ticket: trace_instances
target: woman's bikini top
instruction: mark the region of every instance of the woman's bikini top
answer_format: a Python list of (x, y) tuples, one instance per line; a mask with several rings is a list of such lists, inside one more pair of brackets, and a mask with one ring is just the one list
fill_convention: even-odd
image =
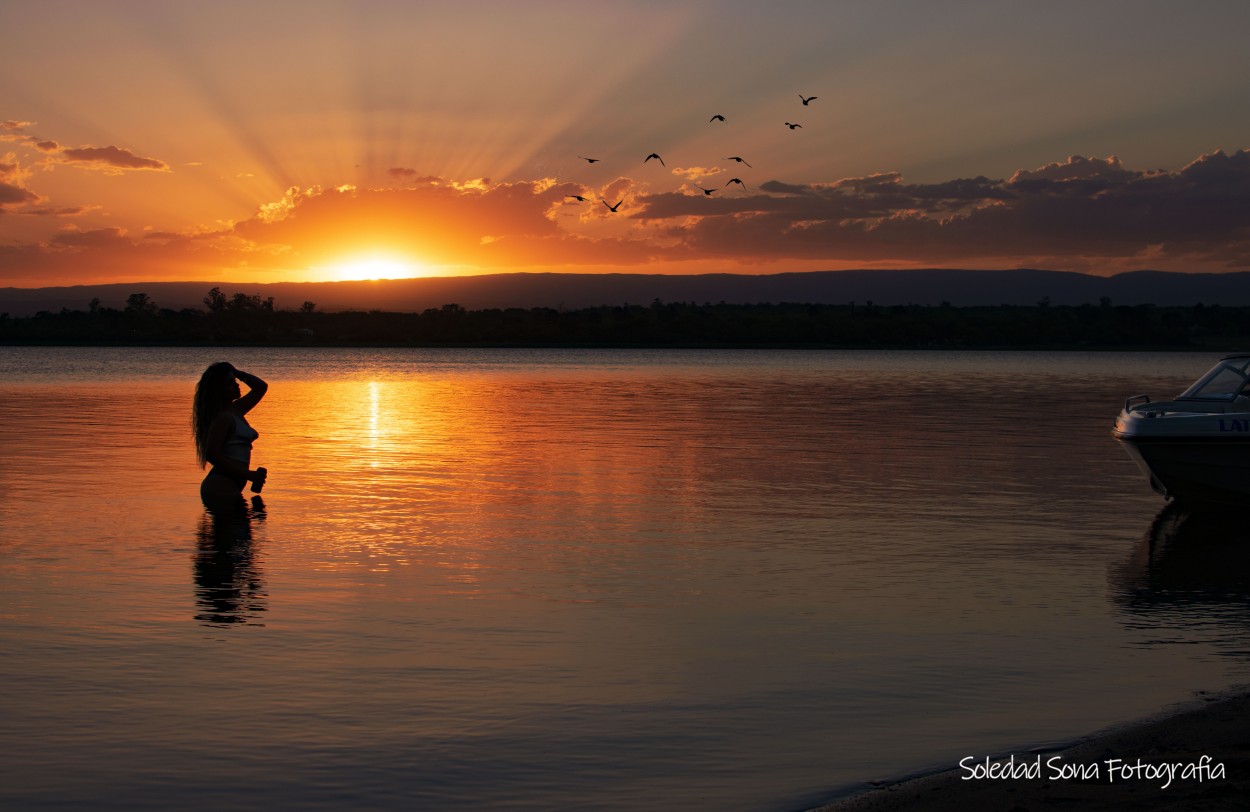
[(250, 454), (253, 442), (259, 437), (259, 433), (249, 425), (245, 418), (236, 412), (232, 414), (234, 423), (233, 431), (226, 441), (222, 451), (223, 455), (235, 460), (246, 463), (250, 462)]

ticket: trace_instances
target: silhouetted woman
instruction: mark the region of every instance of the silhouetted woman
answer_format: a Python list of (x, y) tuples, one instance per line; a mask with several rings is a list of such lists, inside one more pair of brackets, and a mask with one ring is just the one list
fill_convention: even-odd
[[(249, 481), (263, 486), (266, 474), (264, 468), (250, 469), (252, 444), (260, 436), (248, 423), (245, 416), (261, 399), (267, 390), (267, 384), (258, 377), (238, 370), (226, 362), (217, 362), (209, 366), (202, 375), (195, 392), (192, 420), (197, 456), (200, 466), (211, 463), (212, 467), (201, 483), (200, 492), (206, 505), (238, 499)], [(242, 394), (237, 381), (241, 381), (250, 388), (246, 395)]]

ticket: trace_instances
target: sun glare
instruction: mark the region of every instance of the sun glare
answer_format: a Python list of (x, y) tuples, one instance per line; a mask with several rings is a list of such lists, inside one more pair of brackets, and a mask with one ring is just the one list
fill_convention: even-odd
[(426, 268), (411, 261), (389, 257), (370, 256), (353, 258), (337, 263), (312, 269), (321, 281), (354, 281), (409, 278), (427, 276)]

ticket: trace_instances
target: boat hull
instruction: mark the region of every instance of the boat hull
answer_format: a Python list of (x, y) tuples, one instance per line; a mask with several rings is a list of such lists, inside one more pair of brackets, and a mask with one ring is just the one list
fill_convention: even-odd
[(1238, 507), (1250, 506), (1250, 438), (1150, 438), (1117, 436), (1131, 456), (1148, 477), (1152, 488), (1163, 495), (1187, 504), (1207, 504)]

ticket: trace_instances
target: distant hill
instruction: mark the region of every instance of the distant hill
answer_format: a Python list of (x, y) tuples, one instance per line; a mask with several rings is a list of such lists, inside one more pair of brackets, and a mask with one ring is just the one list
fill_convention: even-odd
[(0, 287), (0, 312), (16, 317), (31, 315), (39, 311), (86, 310), (94, 297), (105, 307), (121, 308), (132, 293), (145, 293), (164, 309), (203, 308), (203, 298), (214, 285), (229, 296), (237, 292), (274, 298), (277, 309), (297, 309), (306, 301), (315, 302), (319, 311), (374, 310), (417, 312), (451, 303), (470, 309), (521, 307), (583, 308), (603, 305), (648, 304), (654, 300), (699, 303), (859, 303), (936, 305), (946, 301), (956, 306), (1033, 305), (1047, 297), (1053, 305), (1097, 304), (1104, 296), (1116, 304), (1192, 305), (1198, 303), (1237, 306), (1250, 305), (1250, 273), (1198, 274), (1139, 271), (1104, 277), (1068, 272), (1023, 269), (992, 271), (932, 269), (924, 270), (855, 270), (757, 275), (724, 273), (705, 275), (521, 273), (362, 282), (260, 284), (200, 282), (150, 282), (29, 289)]

